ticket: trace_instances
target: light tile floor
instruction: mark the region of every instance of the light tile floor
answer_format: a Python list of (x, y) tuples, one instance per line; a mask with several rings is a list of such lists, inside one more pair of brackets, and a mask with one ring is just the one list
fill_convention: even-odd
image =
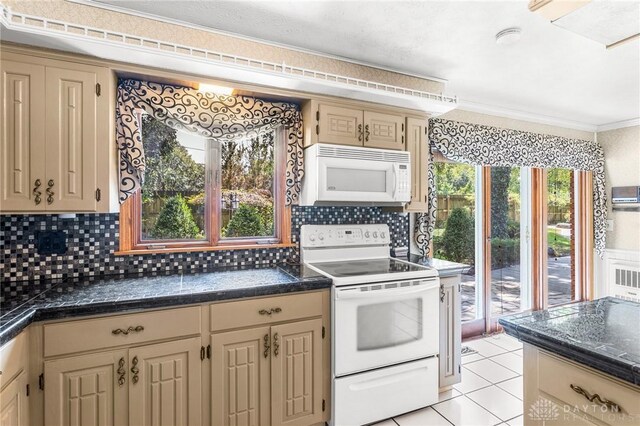
[(487, 426), (493, 425), (514, 426), (523, 425), (523, 416), (522, 343), (504, 333), (462, 343), (476, 350), (478, 354), (470, 354), (462, 357), (462, 381), (450, 390), (440, 394), (438, 403), (430, 407), (408, 413), (376, 424), (375, 426)]

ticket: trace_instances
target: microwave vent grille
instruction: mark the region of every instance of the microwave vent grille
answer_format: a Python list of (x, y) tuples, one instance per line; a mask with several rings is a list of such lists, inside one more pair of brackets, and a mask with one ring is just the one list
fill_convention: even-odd
[(395, 152), (391, 151), (363, 149), (352, 149), (347, 147), (333, 146), (320, 146), (318, 150), (318, 157), (329, 157), (347, 159), (378, 161), (401, 163), (410, 163), (410, 156), (408, 152), (400, 151)]

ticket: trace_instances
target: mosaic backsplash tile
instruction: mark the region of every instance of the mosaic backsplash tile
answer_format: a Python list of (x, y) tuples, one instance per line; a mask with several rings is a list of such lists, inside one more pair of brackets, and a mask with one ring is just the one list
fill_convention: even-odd
[[(56, 215), (0, 215), (0, 263), (2, 283), (27, 280), (168, 271), (200, 271), (213, 270), (220, 267), (254, 265), (273, 265), (287, 261), (298, 262), (298, 247), (289, 248), (240, 250), (143, 255), (114, 256), (119, 246), (119, 232), (118, 213), (108, 214), (79, 214), (73, 219), (61, 219)], [(388, 212), (376, 207), (308, 207), (292, 206), (292, 236), (295, 243), (299, 240), (300, 227), (305, 224), (331, 224), (384, 223), (389, 224), (393, 247), (408, 245), (408, 214)], [(48, 230), (61, 230), (67, 233), (68, 252), (63, 255), (39, 255), (36, 251), (36, 233)]]

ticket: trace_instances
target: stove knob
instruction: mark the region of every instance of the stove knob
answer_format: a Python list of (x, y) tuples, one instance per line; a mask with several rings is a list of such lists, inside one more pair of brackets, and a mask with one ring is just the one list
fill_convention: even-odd
[(381, 232), (380, 237), (384, 239), (386, 236), (387, 235), (383, 232)]
[(373, 234), (373, 238), (377, 238), (378, 236), (377, 232), (374, 231)]
[(324, 236), (321, 232), (318, 236), (318, 239), (322, 241), (323, 239), (324, 241)]
[(364, 235), (366, 237), (364, 238), (369, 238), (370, 236), (370, 235), (369, 231), (366, 231)]
[(309, 237), (309, 241), (313, 242), (316, 239), (314, 235), (310, 235)]

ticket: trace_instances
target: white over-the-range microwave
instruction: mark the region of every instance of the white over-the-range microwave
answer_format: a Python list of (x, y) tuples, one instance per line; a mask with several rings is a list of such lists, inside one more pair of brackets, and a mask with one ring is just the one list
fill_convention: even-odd
[(300, 201), (300, 205), (357, 205), (402, 206), (411, 200), (411, 175), (410, 152), (325, 144), (315, 144), (305, 149), (305, 170)]

